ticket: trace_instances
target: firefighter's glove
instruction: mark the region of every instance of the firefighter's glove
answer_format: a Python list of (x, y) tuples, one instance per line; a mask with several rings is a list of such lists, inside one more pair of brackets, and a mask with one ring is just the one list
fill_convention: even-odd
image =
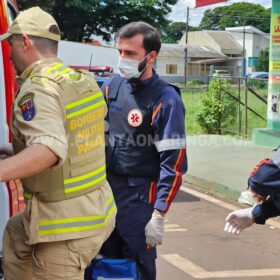
[(253, 225), (254, 224), (254, 220), (252, 214), (253, 207), (249, 207), (251, 208), (248, 208), (236, 210), (232, 212), (227, 216), (226, 220), (226, 224), (224, 230), (226, 232), (238, 235), (242, 232), (241, 231)]
[(155, 213), (152, 216), (151, 220), (148, 223), (145, 228), (146, 242), (147, 246), (155, 247), (156, 246), (161, 244), (162, 242), (164, 231), (164, 220), (165, 218), (159, 214)]

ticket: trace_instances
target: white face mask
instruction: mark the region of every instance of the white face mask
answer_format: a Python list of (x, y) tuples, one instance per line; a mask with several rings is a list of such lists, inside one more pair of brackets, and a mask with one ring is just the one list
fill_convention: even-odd
[(132, 78), (139, 78), (146, 69), (148, 65), (148, 63), (145, 67), (140, 73), (139, 70), (139, 63), (147, 57), (147, 54), (141, 61), (125, 58), (123, 58), (119, 57), (119, 61), (118, 66), (117, 66), (120, 72), (120, 74), (123, 78), (128, 80)]

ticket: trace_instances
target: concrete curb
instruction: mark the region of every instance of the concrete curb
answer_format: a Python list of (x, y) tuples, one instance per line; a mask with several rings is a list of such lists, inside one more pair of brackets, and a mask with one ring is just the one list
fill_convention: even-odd
[(183, 182), (188, 184), (189, 186), (193, 186), (197, 189), (201, 189), (209, 193), (219, 197), (224, 198), (231, 201), (236, 203), (240, 194), (240, 192), (236, 190), (231, 189), (228, 187), (224, 185), (215, 182), (211, 182), (197, 177), (189, 174), (186, 174), (183, 178)]

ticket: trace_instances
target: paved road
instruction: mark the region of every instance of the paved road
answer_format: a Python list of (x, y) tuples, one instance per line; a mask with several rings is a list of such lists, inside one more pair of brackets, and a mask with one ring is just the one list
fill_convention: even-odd
[(195, 279), (248, 280), (252, 279), (257, 280), (273, 280), (280, 279), (280, 264), (279, 259), (280, 251), (280, 223), (276, 221), (273, 225), (260, 226), (256, 225), (245, 231), (238, 237), (228, 234), (223, 231), (225, 217), (231, 211), (227, 208), (234, 208), (236, 207), (225, 203), (222, 206), (218, 205), (219, 201), (206, 196), (206, 199), (214, 200), (213, 203), (199, 197), (200, 193), (190, 190), (191, 194), (180, 191), (175, 201), (171, 207), (166, 226), (167, 232), (165, 236), (164, 243), (159, 249), (158, 254), (158, 280), (188, 280)]

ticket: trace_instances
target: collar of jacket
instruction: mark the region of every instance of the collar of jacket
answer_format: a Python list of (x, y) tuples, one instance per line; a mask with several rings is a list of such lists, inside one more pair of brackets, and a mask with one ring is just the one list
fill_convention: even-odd
[(49, 58), (47, 59), (39, 60), (33, 63), (25, 69), (23, 73), (19, 76), (16, 77), (16, 80), (19, 86), (21, 86), (26, 80), (28, 78), (32, 75), (31, 74), (38, 71), (47, 65), (55, 62), (59, 63), (63, 63), (60, 59), (56, 58)]

